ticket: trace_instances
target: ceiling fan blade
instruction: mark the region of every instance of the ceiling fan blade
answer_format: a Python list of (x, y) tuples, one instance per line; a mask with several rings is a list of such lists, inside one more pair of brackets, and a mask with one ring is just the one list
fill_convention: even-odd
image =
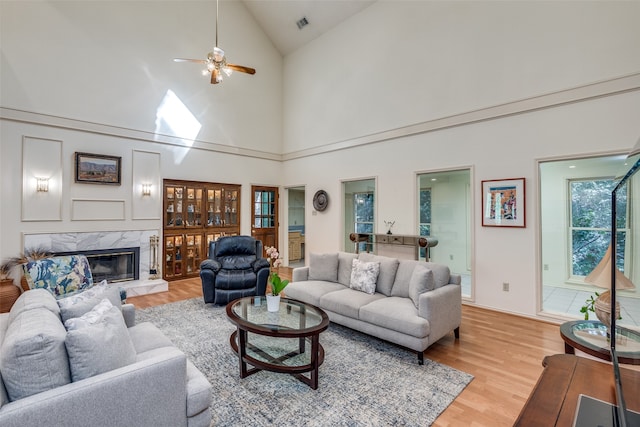
[(226, 63), (226, 67), (227, 67), (233, 70), (253, 75), (254, 74), (256, 73), (256, 70), (252, 68), (239, 65), (231, 64)]
[(219, 71), (217, 68), (214, 68), (211, 72), (211, 84), (217, 84), (219, 83), (218, 79)]
[(205, 64), (208, 62), (205, 60), (194, 59), (178, 58), (174, 58), (174, 62), (193, 62), (198, 63)]

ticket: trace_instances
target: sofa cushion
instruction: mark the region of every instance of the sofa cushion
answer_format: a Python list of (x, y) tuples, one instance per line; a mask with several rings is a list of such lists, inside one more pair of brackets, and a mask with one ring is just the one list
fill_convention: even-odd
[(338, 276), (338, 253), (322, 254), (310, 253), (309, 274), (309, 280), (319, 280), (337, 282)]
[(66, 331), (58, 316), (45, 307), (22, 311), (8, 326), (0, 350), (0, 369), (9, 399), (13, 401), (67, 384), (71, 381), (69, 366), (65, 344)]
[(285, 290), (287, 297), (299, 300), (312, 305), (319, 306), (321, 297), (326, 294), (332, 292), (347, 289), (342, 284), (334, 282), (320, 281), (301, 281), (299, 282), (293, 282), (288, 284)]
[(437, 289), (446, 285), (449, 284), (450, 278), (450, 270), (448, 266), (441, 264), (433, 263), (431, 262), (421, 263), (421, 264), (425, 264), (427, 267), (433, 271), (434, 279), (434, 289)]
[(65, 343), (69, 357), (69, 363), (72, 380), (77, 381), (134, 363), (136, 359), (136, 351), (130, 338), (120, 310), (113, 305), (105, 298), (101, 303), (79, 318), (68, 320), (65, 324), (69, 329), (66, 338)]
[(359, 260), (367, 262), (380, 262), (380, 269), (376, 285), (376, 291), (390, 297), (395, 279), (399, 263), (399, 259), (375, 255), (368, 253), (361, 253), (358, 257)]
[(137, 354), (151, 350), (164, 347), (173, 347), (173, 343), (151, 322), (144, 322), (134, 325), (128, 329), (129, 334)]
[(434, 278), (432, 270), (427, 267), (424, 263), (420, 263), (415, 267), (409, 282), (409, 296), (413, 302), (416, 308), (418, 308), (419, 296), (423, 293), (434, 289)]
[(208, 409), (211, 403), (212, 397), (210, 384), (206, 377), (195, 367), (191, 361), (187, 360), (186, 380), (187, 398), (187, 417), (191, 417), (198, 414), (203, 411)]
[(418, 316), (418, 311), (409, 298), (393, 297), (386, 297), (372, 302), (363, 306), (360, 310), (360, 320), (385, 328), (413, 336), (419, 338), (427, 337), (430, 333), (430, 323), (424, 318)]
[(377, 293), (373, 294), (369, 294), (351, 289), (348, 288), (324, 294), (320, 299), (319, 305), (324, 310), (333, 312), (338, 314), (356, 319), (359, 319), (360, 308), (365, 305), (371, 302), (385, 297), (384, 295)]
[(413, 272), (415, 268), (421, 262), (414, 260), (400, 260), (391, 293), (391, 296), (395, 296), (409, 298), (409, 283), (411, 279)]
[(48, 291), (44, 289), (34, 289), (27, 292), (23, 292), (15, 302), (10, 311), (9, 316), (9, 323), (13, 322), (18, 315), (24, 311), (30, 310), (38, 308), (43, 308), (47, 309), (57, 316), (59, 316), (60, 310), (53, 295)]
[(57, 298), (63, 297), (67, 294), (80, 291), (92, 286), (93, 280), (88, 260), (85, 255), (71, 255), (67, 256), (60, 256), (31, 261), (26, 264), (25, 269), (29, 278), (28, 283), (31, 288), (42, 288), (48, 290)]
[(350, 285), (352, 266), (352, 260), (357, 258), (358, 254), (343, 252), (338, 252), (338, 282), (347, 287)]
[(105, 280), (99, 284), (87, 289), (87, 290), (74, 294), (65, 298), (58, 299), (57, 303), (60, 308), (60, 315), (63, 322), (65, 322), (69, 319), (79, 317), (88, 312), (105, 298), (109, 300), (112, 305), (116, 307), (122, 307), (119, 287), (115, 287), (109, 286)]
[(380, 262), (366, 262), (356, 259), (352, 259), (352, 268), (350, 284), (350, 288), (359, 291), (365, 292), (369, 294), (374, 294), (376, 290), (376, 282), (380, 269)]

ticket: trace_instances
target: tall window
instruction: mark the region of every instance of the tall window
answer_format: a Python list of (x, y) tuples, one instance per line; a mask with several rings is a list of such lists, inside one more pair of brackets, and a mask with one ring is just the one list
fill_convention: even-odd
[(350, 233), (375, 233), (375, 193), (376, 184), (375, 179), (362, 179), (364, 180), (346, 181), (343, 184), (344, 210), (344, 246), (346, 251), (351, 252), (359, 251), (366, 252), (374, 251), (371, 242), (362, 242), (358, 243), (358, 248), (350, 239)]
[[(431, 188), (423, 188), (419, 190), (419, 236), (431, 236), (431, 224), (432, 220), (431, 209)], [(426, 248), (420, 248), (420, 258), (426, 258)]]
[[(571, 276), (586, 276), (595, 268), (602, 258), (610, 242), (611, 222), (611, 192), (616, 183), (614, 179), (603, 178), (599, 179), (569, 180), (570, 202), (570, 232)], [(620, 270), (624, 272), (625, 246), (627, 231), (627, 191), (622, 191), (617, 200), (618, 221), (617, 246), (616, 250), (618, 255), (617, 265)]]

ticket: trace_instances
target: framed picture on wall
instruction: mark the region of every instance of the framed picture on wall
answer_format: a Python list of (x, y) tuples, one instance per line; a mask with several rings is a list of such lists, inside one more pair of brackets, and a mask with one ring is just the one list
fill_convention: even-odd
[(510, 178), (512, 179), (492, 180), (483, 180), (481, 184), (482, 188), (482, 226), (508, 227), (526, 227), (525, 214), (525, 178)]
[(77, 152), (75, 154), (75, 183), (106, 184), (117, 185), (121, 185), (121, 157)]

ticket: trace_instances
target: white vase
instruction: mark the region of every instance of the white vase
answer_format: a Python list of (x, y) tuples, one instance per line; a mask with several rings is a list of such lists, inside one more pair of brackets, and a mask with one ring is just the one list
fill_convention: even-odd
[(277, 312), (279, 311), (280, 301), (280, 295), (266, 295), (267, 303), (267, 310), (270, 312)]

